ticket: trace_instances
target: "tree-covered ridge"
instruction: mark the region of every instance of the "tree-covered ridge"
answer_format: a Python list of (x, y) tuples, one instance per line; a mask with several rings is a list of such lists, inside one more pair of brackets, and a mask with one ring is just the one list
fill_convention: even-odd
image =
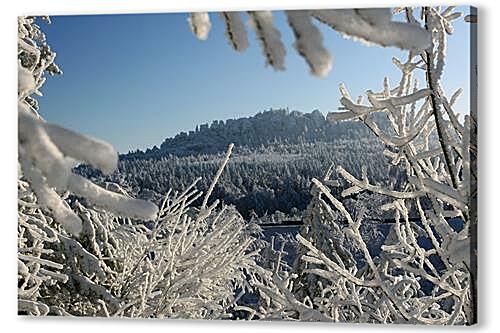
[(372, 133), (360, 122), (347, 122), (335, 123), (329, 122), (321, 112), (317, 110), (310, 113), (304, 113), (297, 111), (290, 111), (286, 109), (271, 110), (258, 113), (254, 116), (235, 119), (221, 120), (215, 120), (210, 124), (202, 124), (188, 132), (181, 132), (172, 138), (165, 139), (160, 146), (140, 151), (131, 152), (122, 156), (122, 158), (145, 158), (172, 155), (181, 156), (218, 153), (226, 150), (228, 143), (234, 143), (236, 147), (243, 146), (255, 148), (275, 143), (301, 144), (307, 142), (315, 142), (319, 141), (332, 142), (342, 139), (348, 140), (366, 138), (375, 139)]
[[(189, 133), (181, 133), (164, 141), (159, 149), (150, 149), (121, 156), (117, 171), (107, 178), (94, 169), (80, 166), (80, 172), (100, 183), (109, 182), (116, 183), (133, 195), (146, 199), (156, 199), (171, 188), (185, 188), (200, 175), (215, 174), (222, 157), (221, 152), (228, 142), (235, 142), (236, 147), (225, 173), (216, 186), (212, 199), (218, 199), (235, 206), (246, 219), (256, 217), (260, 218), (280, 212), (290, 216), (297, 216), (306, 208), (311, 199), (310, 189), (312, 178), (321, 178), (330, 165), (345, 165), (357, 175), (361, 174), (361, 165), (367, 165), (367, 172), (376, 183), (383, 183), (389, 179), (389, 172), (395, 180), (398, 171), (388, 166), (383, 155), (383, 147), (361, 122), (342, 122), (331, 125), (318, 110), (311, 113), (291, 112), (282, 109), (262, 112), (253, 117), (222, 121), (214, 121), (211, 126), (201, 125)], [(202, 178), (198, 184), (199, 190), (207, 190), (210, 178)]]

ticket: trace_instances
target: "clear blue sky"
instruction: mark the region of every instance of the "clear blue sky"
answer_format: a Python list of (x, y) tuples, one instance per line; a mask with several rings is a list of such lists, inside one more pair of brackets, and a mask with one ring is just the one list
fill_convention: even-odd
[[(338, 108), (339, 104), (338, 84), (344, 82), (352, 95), (358, 95), (369, 89), (380, 90), (384, 76), (388, 76), (395, 86), (400, 75), (391, 61), (392, 56), (402, 57), (403, 53), (397, 49), (368, 46), (343, 38), (336, 32), (318, 23), (324, 37), (326, 46), (334, 57), (333, 69), (327, 78), (321, 79), (311, 76), (307, 65), (292, 47), (293, 34), (281, 12), (276, 12), (275, 19), (287, 48), (286, 71), (278, 72), (264, 65), (264, 59), (254, 33), (249, 29), (250, 48), (241, 54), (233, 51), (225, 40), (223, 23), (215, 13), (211, 13), (212, 27), (207, 41), (199, 41), (192, 35), (187, 22), (187, 14), (88, 15), (84, 16), (51, 16), (52, 24), (43, 26), (48, 42), (57, 54), (57, 61), (65, 75), (49, 78), (42, 90), (45, 96), (39, 98), (42, 114), (47, 120), (112, 143), (119, 152), (151, 147), (180, 132), (190, 130), (201, 123), (253, 115), (265, 109), (285, 107), (305, 112), (318, 109), (325, 114)], [(465, 92), (458, 104), (458, 110), (468, 114), (469, 82), (469, 26), (461, 20), (456, 25), (455, 34), (449, 38), (449, 54), (445, 71), (444, 89), (450, 94), (461, 86)]]

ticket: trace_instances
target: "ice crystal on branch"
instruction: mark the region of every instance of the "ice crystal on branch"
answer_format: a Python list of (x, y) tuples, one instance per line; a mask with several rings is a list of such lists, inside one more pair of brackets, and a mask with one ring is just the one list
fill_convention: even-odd
[(110, 173), (116, 169), (118, 156), (112, 146), (106, 143), (74, 132), (56, 125), (45, 122), (37, 112), (38, 108), (36, 101), (30, 96), (34, 93), (39, 93), (39, 89), (45, 80), (44, 73), (61, 73), (53, 63), (55, 56), (45, 42), (45, 38), (32, 18), (20, 18), (18, 22), (19, 26), (18, 44), (19, 70), (18, 92), (19, 108), (18, 112), (19, 126), (19, 160), (23, 176), (28, 179), (34, 191), (39, 197), (40, 203), (50, 210), (58, 222), (74, 235), (78, 235), (81, 230), (81, 221), (56, 192), (69, 191), (86, 198), (95, 205), (109, 209), (119, 215), (146, 219), (152, 219), (156, 216), (157, 208), (154, 204), (120, 195), (106, 190), (77, 175), (73, 174), (72, 169), (78, 162), (84, 162), (100, 169), (105, 173)]
[[(344, 36), (385, 47), (392, 46), (417, 52), (424, 50), (431, 45), (431, 34), (415, 21), (409, 22), (401, 22), (393, 21), (391, 10), (387, 8), (379, 9), (345, 9), (323, 10), (291, 10), (284, 12), (296, 39), (294, 47), (310, 67), (312, 75), (323, 77), (329, 73), (332, 67), (332, 57), (323, 45), (323, 38), (318, 28), (314, 26), (312, 21), (316, 20), (329, 26)], [(267, 64), (277, 70), (283, 70), (286, 50), (281, 39), (281, 32), (273, 25), (273, 13), (269, 11), (248, 11), (249, 24), (255, 31)], [(226, 36), (231, 46), (237, 51), (242, 52), (248, 47), (247, 34), (239, 12), (223, 12), (219, 14), (226, 24)], [(188, 20), (191, 29), (197, 38), (204, 40), (206, 39), (211, 26), (209, 14), (204, 12), (192, 13)], [(445, 13), (448, 22), (456, 18), (456, 13)]]
[[(323, 217), (325, 225), (338, 225), (337, 230), (355, 246), (361, 255), (361, 265), (354, 266), (343, 258), (341, 250), (326, 251), (321, 248), (321, 239), (309, 234), (309, 240), (299, 235), (298, 241), (309, 250), (301, 259), (306, 262), (305, 274), (310, 273), (322, 278), (323, 293), (315, 299), (316, 304), (332, 315), (335, 320), (343, 321), (442, 324), (474, 323), (475, 285), (475, 272), (471, 265), (471, 229), (476, 222), (470, 219), (469, 200), (476, 181), (471, 169), (471, 146), (470, 133), (475, 131), (468, 115), (465, 122), (460, 122), (440, 84), (446, 48), (446, 34), (451, 32), (450, 21), (460, 15), (451, 13), (447, 8), (441, 13), (435, 8), (423, 8), (422, 13), (424, 23), (433, 36), (432, 45), (419, 55), (411, 51), (405, 63), (395, 58), (394, 63), (401, 71), (401, 81), (393, 88), (386, 78), (381, 92), (368, 91), (368, 105), (352, 100), (345, 87), (341, 86), (341, 103), (345, 111), (330, 114), (328, 118), (332, 121), (355, 119), (363, 122), (388, 148), (386, 156), (406, 174), (407, 183), (398, 189), (372, 184), (366, 172), (360, 180), (338, 165), (336, 172), (349, 185), (341, 194), (346, 197), (363, 191), (386, 197), (388, 201), (379, 208), (394, 215), (394, 222), (379, 255), (375, 256), (368, 250), (368, 244), (363, 238), (359, 228), (368, 221), (354, 219), (351, 214), (321, 181), (313, 180), (320, 193), (320, 202), (340, 214), (340, 218), (328, 214)], [(374, 117), (376, 113), (386, 114), (392, 128), (388, 132), (381, 130)], [(427, 80), (421, 89), (415, 79), (417, 71), (423, 71)], [(410, 8), (405, 8), (409, 22), (417, 22)], [(449, 101), (456, 101), (456, 93)]]
[(210, 19), (208, 13), (202, 12), (192, 13), (188, 19), (189, 25), (193, 33), (198, 39), (203, 40), (207, 40), (209, 32), (211, 28), (211, 24)]

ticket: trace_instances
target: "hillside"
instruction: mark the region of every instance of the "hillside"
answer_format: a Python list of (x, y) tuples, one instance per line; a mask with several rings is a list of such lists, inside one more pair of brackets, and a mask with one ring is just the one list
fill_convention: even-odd
[(310, 113), (304, 113), (297, 111), (289, 111), (285, 109), (279, 109), (260, 112), (254, 116), (235, 119), (221, 120), (215, 120), (210, 124), (201, 124), (189, 132), (181, 132), (174, 137), (165, 139), (160, 145), (144, 151), (137, 150), (123, 155), (122, 158), (142, 158), (159, 157), (171, 155), (182, 156), (219, 153), (226, 150), (229, 143), (234, 143), (236, 147), (256, 148), (279, 142), (287, 144), (297, 144), (309, 142), (335, 142), (339, 140), (350, 140), (356, 138), (373, 138), (367, 127), (358, 122), (342, 122), (333, 124), (327, 121), (324, 115), (316, 110)]
[(261, 220), (274, 220), (273, 214), (281, 214), (299, 216), (311, 199), (310, 186), (312, 177), (321, 179), (331, 164), (341, 165), (357, 176), (365, 164), (369, 176), (375, 183), (387, 182), (393, 170), (388, 170), (382, 153), (383, 147), (366, 128), (362, 123), (354, 122), (329, 123), (318, 110), (310, 113), (282, 110), (272, 110), (259, 113), (253, 117), (214, 122), (210, 125), (202, 124), (189, 133), (180, 133), (172, 138), (167, 138), (160, 146), (144, 151), (138, 151), (121, 156), (118, 171), (108, 177), (103, 177), (99, 172), (83, 166), (79, 171), (99, 182), (115, 182), (136, 196), (147, 199), (157, 200), (170, 189), (182, 190), (191, 184), (197, 177), (204, 176), (197, 185), (200, 190), (208, 188), (211, 178), (215, 174), (223, 154), (230, 142), (235, 143), (235, 150), (224, 174), (215, 189), (212, 199), (219, 199), (235, 206), (246, 219), (257, 217)]

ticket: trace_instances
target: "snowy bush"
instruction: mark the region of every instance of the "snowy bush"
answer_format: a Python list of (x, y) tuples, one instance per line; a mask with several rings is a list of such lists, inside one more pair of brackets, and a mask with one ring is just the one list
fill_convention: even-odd
[(44, 81), (44, 73), (60, 73), (53, 61), (55, 56), (45, 43), (45, 38), (32, 17), (20, 17), (19, 22), (19, 156), (20, 172), (18, 182), (18, 310), (20, 314), (41, 315), (117, 316), (144, 317), (201, 318), (216, 319), (229, 314), (235, 303), (234, 289), (245, 286), (244, 271), (255, 265), (254, 258), (257, 254), (251, 229), (237, 212), (216, 202), (208, 206), (208, 199), (229, 158), (231, 146), (204, 199), (202, 207), (197, 210), (190, 205), (202, 194), (191, 185), (181, 194), (169, 192), (163, 199), (160, 209), (152, 203), (132, 198), (119, 186), (109, 186), (105, 189), (72, 172), (72, 168), (79, 162), (87, 163), (108, 174), (116, 168), (118, 155), (109, 144), (45, 122), (38, 113), (38, 107), (31, 94), (38, 91)]
[[(462, 122), (452, 108), (461, 91), (447, 99), (440, 81), (446, 52), (446, 35), (452, 33), (451, 21), (461, 16), (450, 7), (444, 9), (424, 7), (421, 11), (421, 18), (426, 28), (432, 35), (432, 45), (421, 53), (410, 51), (405, 62), (394, 58), (394, 64), (401, 70), (401, 79), (397, 87), (390, 87), (387, 77), (381, 92), (367, 91), (368, 103), (364, 104), (361, 97), (353, 101), (344, 86), (340, 87), (344, 112), (329, 114), (331, 121), (354, 120), (363, 122), (386, 147), (387, 161), (407, 174), (405, 180), (390, 187), (371, 183), (365, 167), (361, 178), (357, 178), (340, 166), (335, 167), (335, 172), (347, 185), (341, 195), (347, 197), (366, 192), (385, 198), (379, 208), (382, 214), (392, 213), (393, 223), (378, 254), (374, 254), (362, 233), (363, 225), (371, 223), (367, 207), (373, 205), (359, 200), (353, 212), (333, 195), (329, 187), (342, 185), (329, 179), (334, 170), (329, 170), (322, 181), (314, 179), (313, 199), (306, 212), (304, 229), (296, 238), (303, 245), (302, 254), (293, 268), (282, 265), (283, 248), (277, 251), (277, 260), (271, 270), (260, 268), (252, 275), (251, 281), (260, 294), (261, 300), (258, 308), (247, 310), (251, 318), (348, 322), (431, 324), (435, 325), (476, 323), (476, 294), (474, 231), (476, 221), (474, 209), (476, 183), (475, 156), (477, 149), (475, 142), (476, 124), (474, 118), (467, 114)], [(373, 117), (376, 113), (385, 113), (392, 126), (390, 131), (382, 131)], [(411, 8), (404, 8), (408, 22), (414, 24), (419, 22)], [(418, 75), (425, 77), (424, 87), (419, 86)]]
[[(401, 72), (401, 81), (393, 88), (386, 77), (381, 92), (367, 91), (368, 103), (364, 104), (361, 97), (352, 101), (345, 87), (341, 86), (343, 112), (329, 114), (331, 121), (351, 119), (361, 121), (385, 144), (388, 161), (405, 172), (408, 180), (395, 189), (372, 184), (366, 171), (360, 180), (338, 165), (335, 171), (348, 185), (341, 195), (347, 197), (364, 191), (385, 196), (390, 201), (381, 206), (381, 210), (393, 213), (394, 222), (379, 255), (371, 254), (360, 230), (365, 218), (364, 212), (349, 212), (339, 200), (333, 196), (325, 181), (314, 180), (317, 191), (316, 204), (310, 207), (308, 219), (332, 231), (329, 240), (336, 240), (336, 249), (327, 243), (321, 229), (313, 226), (312, 232), (297, 236), (299, 241), (307, 250), (300, 260), (306, 263), (299, 272), (310, 279), (309, 274), (317, 276), (313, 303), (316, 308), (333, 320), (352, 322), (444, 324), (471, 324), (475, 322), (475, 287), (474, 248), (471, 248), (472, 232), (475, 222), (470, 206), (475, 194), (476, 174), (472, 165), (475, 159), (475, 119), (467, 114), (462, 122), (452, 108), (461, 91), (457, 91), (451, 98), (445, 96), (441, 81), (446, 51), (446, 36), (452, 33), (451, 21), (461, 16), (452, 7), (442, 10), (425, 6), (420, 14), (427, 30), (432, 33), (432, 45), (420, 54), (410, 51), (405, 61), (394, 58), (394, 63)], [(382, 132), (373, 118), (374, 113), (385, 113), (393, 127), (391, 133)], [(412, 9), (404, 8), (409, 23), (418, 22)], [(346, 241), (358, 249), (347, 254), (342, 245)], [(417, 77), (422, 74), (425, 78), (424, 87), (420, 86)], [(351, 256), (358, 253), (361, 259), (354, 262)], [(453, 225), (452, 218), (460, 223)]]

